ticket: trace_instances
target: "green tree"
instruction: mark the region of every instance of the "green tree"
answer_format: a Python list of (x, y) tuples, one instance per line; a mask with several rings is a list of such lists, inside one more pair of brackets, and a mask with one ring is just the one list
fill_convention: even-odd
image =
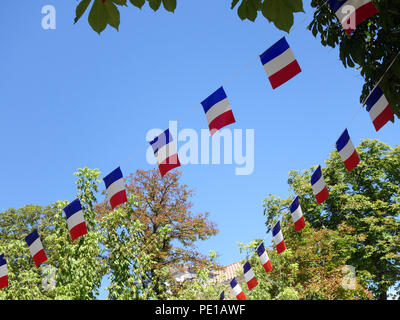
[[(362, 274), (369, 289), (377, 299), (387, 299), (387, 293), (389, 288), (397, 285), (394, 292), (398, 295), (400, 289), (398, 285), (400, 278), (400, 240), (399, 236), (400, 228), (399, 214), (400, 204), (400, 146), (392, 148), (379, 141), (366, 139), (362, 141), (357, 150), (361, 160), (358, 166), (348, 173), (337, 151), (332, 152), (326, 162), (326, 166), (323, 170), (323, 175), (329, 191), (329, 197), (323, 204), (317, 205), (310, 182), (310, 177), (315, 168), (302, 171), (290, 171), (288, 183), (294, 194), (299, 196), (306, 223), (317, 229), (326, 228), (337, 231), (343, 223), (348, 226), (357, 237), (355, 242), (351, 249), (347, 263), (355, 267), (358, 274)], [(283, 212), (287, 211), (292, 198), (282, 199), (270, 194), (264, 201), (264, 213), (267, 218), (266, 226), (270, 229), (272, 224)]]
[(193, 194), (186, 184), (179, 184), (180, 172), (170, 172), (162, 178), (157, 168), (149, 171), (137, 170), (135, 174), (128, 177), (126, 185), (129, 201), (118, 209), (112, 211), (108, 203), (102, 203), (97, 208), (102, 221), (102, 228), (105, 239), (104, 245), (108, 251), (108, 258), (107, 262), (111, 272), (110, 287), (110, 299), (164, 299), (175, 295), (178, 289), (177, 284), (172, 275), (173, 269), (188, 268), (195, 270), (203, 269), (209, 262), (208, 258), (197, 251), (195, 243), (199, 240), (205, 240), (214, 235), (218, 232), (214, 223), (208, 220), (208, 213), (195, 214), (190, 210), (193, 205), (190, 200)]
[[(97, 190), (99, 171), (83, 168), (74, 174), (79, 178), (76, 182), (78, 189), (78, 195), (83, 206), (85, 219), (87, 224), (88, 234), (72, 242), (69, 233), (63, 208), (70, 202), (66, 201), (58, 201), (48, 206), (44, 207), (37, 205), (27, 205), (18, 209), (8, 209), (0, 214), (0, 252), (5, 253), (9, 274), (9, 287), (0, 290), (0, 299), (11, 299), (15, 300), (30, 299), (94, 299), (98, 292), (102, 278), (106, 271), (102, 260), (100, 243), (102, 235), (98, 231), (98, 223), (93, 206), (97, 200), (94, 195)], [(48, 260), (38, 268), (34, 264), (24, 238), (36, 227), (47, 255)], [(46, 288), (42, 283), (46, 276), (47, 270), (46, 266), (52, 266), (55, 271), (56, 284), (54, 288)]]
[[(308, 225), (300, 232), (296, 232), (292, 222), (288, 216), (284, 216), (281, 226), (284, 234), (287, 248), (283, 253), (277, 254), (274, 248), (270, 250), (266, 247), (273, 268), (270, 272), (266, 273), (255, 250), (262, 240), (256, 239), (247, 244), (239, 243), (239, 249), (241, 253), (245, 253), (246, 257), (242, 262), (249, 261), (259, 284), (252, 290), (249, 290), (243, 276), (243, 270), (239, 271), (236, 277), (248, 300), (313, 300), (317, 299), (334, 300), (373, 299), (372, 295), (366, 288), (366, 281), (363, 273), (356, 274), (353, 278), (343, 273), (343, 268), (346, 264), (351, 254), (352, 246), (356, 243), (358, 236), (353, 235), (352, 228), (342, 224), (337, 232), (326, 228), (315, 229)], [(223, 284), (214, 277), (211, 277), (213, 268), (217, 270), (213, 265), (198, 276), (196, 280), (186, 280), (178, 296), (179, 299), (206, 299), (215, 300), (219, 298), (219, 293), (225, 289), (225, 298), (236, 300), (231, 296), (229, 284)], [(350, 283), (346, 283), (347, 278), (351, 279)]]

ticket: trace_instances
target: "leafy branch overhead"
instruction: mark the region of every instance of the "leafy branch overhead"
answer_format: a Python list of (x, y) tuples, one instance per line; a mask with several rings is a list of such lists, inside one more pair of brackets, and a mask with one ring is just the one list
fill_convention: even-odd
[[(237, 14), (241, 20), (247, 19), (254, 22), (259, 12), (269, 21), (273, 23), (279, 29), (288, 32), (292, 26), (294, 21), (293, 13), (298, 12), (304, 12), (302, 0), (242, 0), (239, 5), (240, 0), (233, 0), (231, 4), (231, 10), (237, 6)], [(118, 6), (124, 6), (128, 7), (128, 0), (85, 0), (81, 0), (76, 9), (76, 16), (74, 20), (75, 24), (79, 20), (86, 11), (91, 3), (93, 2), (89, 12), (88, 21), (93, 30), (100, 34), (109, 25), (118, 30), (120, 22), (120, 14)], [(147, 3), (152, 10), (157, 11), (163, 5), (164, 9), (170, 12), (174, 12), (177, 6), (177, 0), (129, 0), (132, 5), (140, 9)]]

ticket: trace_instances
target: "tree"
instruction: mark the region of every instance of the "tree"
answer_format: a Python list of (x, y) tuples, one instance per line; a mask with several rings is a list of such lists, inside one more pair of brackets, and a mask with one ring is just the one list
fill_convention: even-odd
[[(400, 289), (398, 285), (400, 278), (400, 223), (399, 219), (400, 199), (400, 146), (392, 148), (376, 140), (364, 139), (357, 150), (361, 160), (358, 166), (348, 173), (337, 151), (332, 152), (326, 162), (326, 166), (323, 170), (323, 175), (329, 189), (329, 197), (323, 204), (317, 205), (312, 191), (310, 176), (316, 167), (300, 172), (292, 170), (289, 174), (288, 183), (294, 194), (299, 196), (306, 223), (317, 229), (326, 228), (337, 231), (343, 223), (350, 228), (357, 237), (357, 241), (352, 246), (347, 263), (355, 267), (358, 274), (362, 274), (370, 290), (377, 299), (386, 299), (389, 288), (396, 285), (395, 291), (398, 296)], [(264, 201), (264, 213), (267, 218), (266, 226), (270, 229), (272, 224), (283, 212), (288, 210), (292, 198), (282, 199), (270, 194)]]
[[(273, 267), (272, 271), (266, 273), (255, 250), (262, 240), (256, 239), (247, 244), (238, 243), (240, 252), (246, 253), (246, 258), (242, 262), (249, 261), (257, 280), (258, 284), (253, 290), (249, 291), (243, 276), (243, 271), (238, 272), (237, 279), (248, 300), (313, 300), (317, 299), (334, 300), (373, 299), (372, 295), (366, 288), (362, 274), (352, 275), (347, 275), (342, 272), (349, 258), (351, 250), (358, 237), (352, 234), (352, 229), (343, 224), (338, 231), (330, 230), (326, 228), (315, 229), (308, 225), (301, 232), (296, 232), (290, 219), (286, 214), (281, 225), (287, 248), (283, 253), (277, 254), (273, 247), (270, 251), (266, 248)], [(213, 278), (209, 277), (209, 270), (207, 269), (194, 280), (187, 280), (179, 294), (178, 298), (189, 299), (208, 299), (213, 300), (218, 299), (220, 291), (225, 289), (225, 297), (233, 299), (229, 285), (222, 285)]]
[[(7, 261), (9, 276), (9, 287), (0, 290), (0, 300), (7, 299), (13, 300), (36, 299), (77, 299), (81, 300), (94, 299), (98, 293), (102, 278), (106, 271), (102, 261), (102, 251), (100, 247), (101, 235), (98, 231), (97, 215), (93, 208), (96, 199), (94, 194), (97, 190), (99, 171), (85, 168), (74, 174), (79, 178), (76, 182), (78, 189), (78, 195), (83, 207), (88, 230), (88, 234), (72, 242), (70, 237), (66, 220), (63, 210), (69, 201), (58, 201), (48, 206), (44, 207), (37, 205), (27, 205), (18, 209), (8, 209), (0, 214), (0, 252), (4, 253)], [(45, 250), (48, 260), (38, 268), (33, 263), (25, 238), (34, 228), (38, 228), (39, 234)], [(55, 271), (56, 284), (54, 288), (48, 288), (42, 284), (45, 279), (48, 266), (52, 266)]]
[(208, 220), (208, 213), (193, 214), (190, 209), (192, 205), (189, 199), (194, 193), (187, 186), (179, 184), (180, 172), (171, 172), (162, 178), (158, 169), (148, 171), (138, 170), (127, 179), (127, 188), (129, 203), (112, 212), (107, 202), (100, 204), (97, 208), (101, 218), (103, 231), (105, 238), (104, 246), (109, 249), (109, 258), (107, 262), (112, 275), (109, 288), (111, 299), (131, 298), (130, 299), (166, 298), (176, 293), (176, 284), (171, 273), (175, 269), (184, 268), (201, 269), (208, 265), (209, 261), (207, 257), (199, 253), (196, 249), (195, 242), (199, 240), (205, 240), (218, 232), (214, 223)]

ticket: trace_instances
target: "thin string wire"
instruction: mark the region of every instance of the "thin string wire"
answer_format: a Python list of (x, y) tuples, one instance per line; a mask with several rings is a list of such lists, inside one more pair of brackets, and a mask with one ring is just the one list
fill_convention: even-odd
[[(259, 60), (259, 54), (252, 59), (241, 69), (225, 81), (222, 85), (223, 86), (224, 86), (228, 85), (231, 81), (235, 79), (241, 74), (249, 68), (258, 60)], [(321, 9), (322, 7), (326, 5), (327, 1), (315, 9), (311, 14), (306, 15), (302, 20), (294, 25), (291, 29), (288, 34), (289, 35), (299, 26), (303, 24), (309, 17), (309, 16), (314, 14), (317, 10)], [(186, 118), (189, 115), (195, 110), (199, 107), (201, 106), (201, 104), (197, 104), (192, 107), (177, 120), (177, 122), (179, 122)], [(119, 166), (123, 166), (137, 154), (142, 152), (142, 151), (146, 149), (145, 147), (141, 147), (134, 153), (126, 159), (121, 162)]]

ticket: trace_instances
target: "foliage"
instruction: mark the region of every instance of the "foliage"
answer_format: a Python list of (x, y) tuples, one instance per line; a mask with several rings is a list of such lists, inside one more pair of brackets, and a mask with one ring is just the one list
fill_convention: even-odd
[[(293, 14), (297, 12), (304, 12), (302, 0), (242, 0), (237, 10), (237, 14), (241, 20), (247, 19), (254, 22), (259, 12), (269, 21), (274, 23), (277, 28), (288, 32), (292, 26), (294, 21)], [(93, 4), (89, 12), (88, 21), (93, 30), (100, 34), (105, 29), (108, 24), (118, 30), (120, 22), (120, 15), (118, 6), (128, 6), (128, 0), (93, 0)], [(129, 0), (130, 4), (140, 9), (147, 3), (152, 10), (156, 11), (163, 5), (164, 9), (173, 13), (177, 6), (177, 0)], [(81, 0), (76, 9), (76, 16), (74, 20), (75, 24), (79, 20), (88, 8), (92, 0)], [(231, 4), (231, 9), (234, 9), (240, 0), (233, 0)]]
[[(323, 175), (330, 194), (328, 200), (317, 206), (309, 178), (316, 167), (301, 172), (295, 171), (290, 171), (288, 182), (290, 187), (294, 194), (299, 196), (306, 223), (317, 229), (326, 228), (336, 231), (344, 224), (351, 228), (349, 232), (356, 235), (354, 244), (348, 254), (347, 263), (355, 267), (357, 274), (361, 275), (376, 298), (386, 299), (388, 289), (396, 284), (400, 279), (400, 240), (399, 236), (400, 228), (399, 214), (400, 206), (400, 146), (392, 148), (379, 141), (366, 139), (356, 148), (362, 162), (349, 173), (345, 167), (337, 151), (333, 151), (326, 161), (326, 166), (323, 170)], [(264, 213), (267, 218), (266, 225), (270, 231), (271, 226), (289, 206), (293, 198), (283, 199), (270, 195), (264, 202)], [(394, 291), (399, 294), (398, 286)]]
[[(313, 19), (308, 28), (310, 29), (315, 37), (319, 34), (322, 46), (328, 46), (333, 47), (339, 46), (339, 57), (345, 67), (357, 67), (365, 81), (360, 98), (360, 102), (364, 102), (368, 95), (384, 74), (386, 70), (400, 51), (400, 0), (374, 0), (373, 2), (380, 13), (366, 20), (359, 25), (357, 27), (350, 36), (346, 34), (339, 21), (328, 5), (324, 5), (325, 0), (311, 0), (311, 6), (319, 9), (315, 11)], [(400, 117), (400, 58), (398, 58), (379, 84), (398, 118)]]
[[(101, 235), (97, 229), (96, 214), (92, 206), (96, 201), (94, 194), (97, 190), (98, 177), (100, 173), (96, 170), (91, 170), (87, 168), (82, 168), (75, 174), (78, 178), (77, 182), (78, 192), (83, 207), (88, 230), (88, 234), (72, 242), (70, 237), (66, 220), (62, 210), (69, 203), (65, 201), (58, 201), (48, 206), (44, 207), (37, 205), (27, 205), (18, 209), (8, 209), (0, 214), (0, 252), (4, 253), (7, 261), (9, 276), (9, 287), (0, 290), (0, 300), (7, 299), (17, 300), (32, 299), (94, 299), (98, 292), (102, 278), (106, 271), (102, 262), (100, 243)], [(25, 238), (34, 228), (38, 228), (39, 234), (48, 258), (48, 260), (38, 268), (33, 263)], [(42, 283), (48, 272), (49, 265), (55, 269), (56, 287), (46, 287)]]
[(112, 211), (107, 203), (100, 204), (97, 209), (100, 214), (103, 233), (107, 236), (104, 245), (109, 250), (107, 262), (112, 274), (110, 281), (110, 299), (163, 299), (175, 294), (177, 285), (172, 276), (173, 272), (182, 268), (202, 269), (209, 264), (208, 259), (196, 250), (195, 242), (199, 240), (205, 240), (218, 232), (214, 224), (208, 220), (208, 213), (193, 214), (190, 209), (192, 205), (189, 199), (194, 194), (187, 186), (179, 184), (180, 172), (171, 172), (162, 178), (157, 169), (148, 171), (137, 170), (135, 175), (130, 175), (126, 184), (129, 200), (128, 204), (121, 205), (119, 209)]
[[(309, 300), (322, 299), (327, 300), (336, 299), (340, 300), (367, 299), (373, 299), (372, 295), (365, 287), (365, 280), (362, 274), (355, 275), (354, 287), (345, 287), (346, 276), (342, 271), (343, 267), (348, 259), (353, 246), (356, 240), (352, 233), (352, 229), (345, 225), (341, 226), (339, 231), (335, 231), (324, 228), (317, 230), (308, 225), (299, 232), (295, 232), (293, 224), (287, 216), (281, 225), (287, 247), (283, 253), (277, 254), (273, 247), (270, 251), (266, 248), (273, 267), (272, 271), (267, 274), (260, 262), (259, 258), (255, 252), (256, 248), (262, 240), (256, 239), (245, 245), (239, 242), (239, 251), (245, 253), (246, 257), (242, 262), (248, 260), (257, 279), (258, 284), (252, 291), (248, 290), (242, 271), (238, 272), (237, 279), (248, 300), (296, 300), (305, 299)], [(229, 283), (223, 284), (215, 281), (207, 270), (206, 274), (200, 275), (194, 280), (187, 280), (178, 296), (182, 299), (208, 299), (213, 300), (218, 299), (220, 291), (225, 290), (225, 299), (237, 300), (231, 294)]]

